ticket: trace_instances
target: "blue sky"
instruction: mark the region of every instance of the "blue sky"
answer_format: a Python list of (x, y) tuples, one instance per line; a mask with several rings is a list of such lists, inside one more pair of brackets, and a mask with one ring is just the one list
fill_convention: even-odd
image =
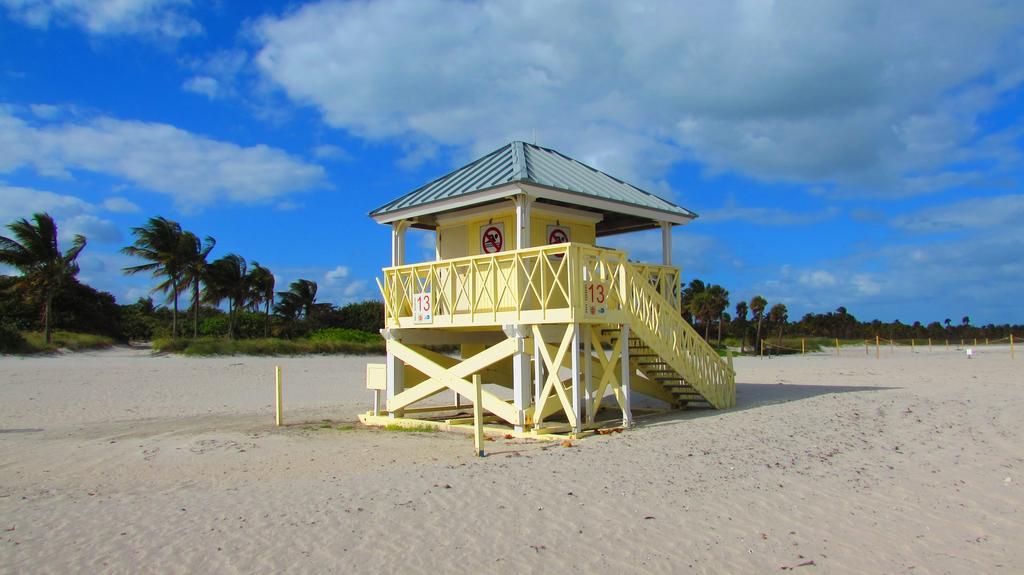
[[(675, 232), (675, 259), (685, 275), (725, 285), (735, 302), (759, 294), (788, 306), (791, 318), (844, 306), (860, 318), (926, 322), (969, 315), (975, 323), (1024, 322), (1024, 196), (1020, 188), (1024, 162), (1024, 4), (1012, 2), (576, 2), (203, 2), (180, 0), (0, 0), (0, 222), (45, 210), (56, 216), (65, 234), (84, 233), (90, 242), (81, 259), (82, 279), (127, 303), (149, 291), (149, 280), (119, 274), (129, 260), (117, 252), (131, 241), (130, 228), (157, 214), (180, 221), (186, 229), (218, 239), (215, 257), (233, 251), (273, 269), (281, 287), (300, 276), (318, 281), (322, 300), (339, 303), (377, 296), (373, 278), (389, 260), (389, 232), (369, 219), (366, 212), (512, 139), (535, 140), (674, 201), (703, 216)], [(642, 234), (605, 240), (642, 259), (659, 260), (657, 238)], [(426, 257), (428, 236), (421, 234), (411, 242), (411, 257)]]

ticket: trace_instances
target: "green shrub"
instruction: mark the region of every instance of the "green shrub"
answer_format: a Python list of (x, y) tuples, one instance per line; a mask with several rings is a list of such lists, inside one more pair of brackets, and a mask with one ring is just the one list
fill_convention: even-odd
[(48, 345), (45, 342), (45, 334), (41, 332), (27, 332), (23, 334), (31, 352), (54, 351), (60, 349), (65, 349), (76, 351), (107, 348), (115, 345), (115, 340), (109, 336), (61, 331), (52, 331), (52, 343)]
[(23, 353), (29, 351), (29, 345), (25, 339), (14, 325), (5, 321), (0, 324), (0, 353)]
[(379, 343), (383, 341), (380, 335), (359, 330), (347, 328), (328, 328), (315, 331), (308, 336), (311, 341), (344, 341), (364, 343)]

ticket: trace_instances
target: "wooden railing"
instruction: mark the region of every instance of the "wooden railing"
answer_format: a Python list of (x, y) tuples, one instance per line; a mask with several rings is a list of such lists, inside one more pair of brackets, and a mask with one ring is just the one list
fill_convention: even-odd
[[(590, 323), (621, 323), (624, 319), (620, 289), (622, 266), (627, 260), (625, 252), (572, 243), (555, 245), (409, 265), (385, 268), (383, 282), (377, 281), (385, 302), (387, 327), (471, 326), (513, 323), (560, 323), (578, 321)], [(602, 294), (600, 305), (587, 306), (587, 286), (593, 290), (597, 285), (601, 294), (590, 293), (595, 299)], [(671, 273), (653, 269), (652, 278), (670, 277)]]
[(655, 289), (648, 280), (634, 265), (627, 263), (623, 267), (623, 300), (628, 302), (628, 312), (631, 329), (638, 336), (712, 405), (717, 408), (731, 407), (735, 401), (735, 373), (706, 342)]
[(681, 284), (680, 269), (672, 266), (658, 265), (645, 263), (631, 262), (631, 264), (638, 274), (647, 279), (655, 289), (674, 309), (679, 310), (681, 303)]

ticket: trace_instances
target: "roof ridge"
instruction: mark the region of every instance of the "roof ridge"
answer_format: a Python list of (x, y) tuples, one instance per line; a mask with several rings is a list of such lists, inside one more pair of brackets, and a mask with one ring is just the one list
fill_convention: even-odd
[(510, 143), (512, 154), (512, 181), (523, 180), (528, 180), (529, 178), (525, 155), (526, 153), (524, 142), (515, 140)]

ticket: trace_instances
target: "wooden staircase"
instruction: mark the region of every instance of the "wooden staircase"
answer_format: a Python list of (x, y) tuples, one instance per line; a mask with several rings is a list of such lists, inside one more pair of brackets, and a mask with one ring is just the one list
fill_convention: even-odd
[[(735, 375), (732, 369), (679, 314), (677, 310), (640, 274), (629, 263), (624, 263), (621, 300), (630, 320), (630, 335), (628, 343), (630, 361), (644, 377), (658, 384), (675, 399), (676, 407), (692, 407), (709, 406), (720, 410), (735, 405)], [(621, 337), (621, 326), (611, 325), (602, 329), (602, 339), (611, 345)]]

